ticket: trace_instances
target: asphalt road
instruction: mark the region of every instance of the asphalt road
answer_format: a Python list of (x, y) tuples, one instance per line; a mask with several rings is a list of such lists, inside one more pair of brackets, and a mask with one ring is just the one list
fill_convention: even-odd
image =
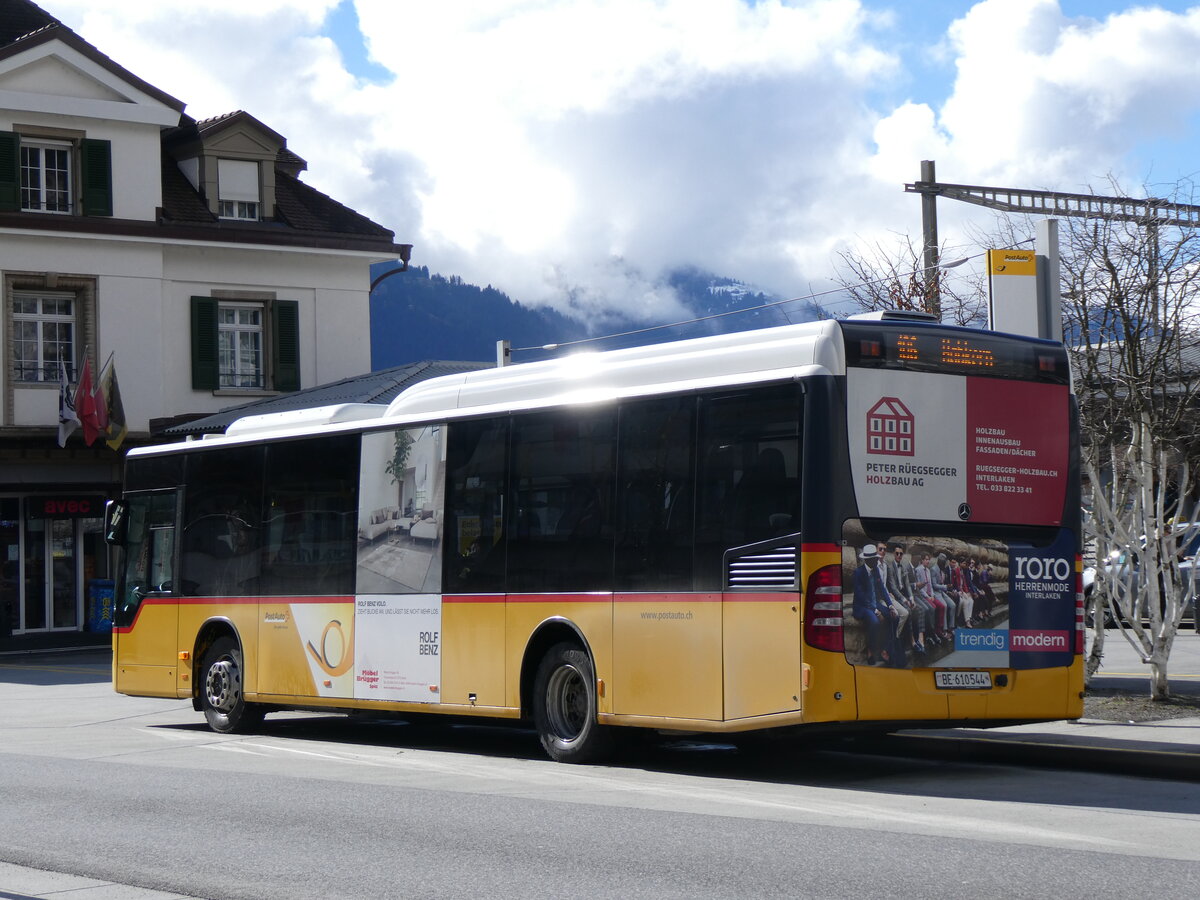
[(1140, 897), (1193, 897), (1200, 852), (1200, 786), (1132, 777), (856, 755), (796, 747), (750, 755), (725, 745), (680, 741), (651, 749), (617, 767), (571, 767), (545, 761), (533, 734), (518, 729), (394, 724), (306, 714), (269, 716), (263, 734), (228, 737), (207, 732), (188, 703), (116, 696), (110, 690), (105, 656), (0, 658), (0, 861), (202, 898), (559, 897), (924, 897)]

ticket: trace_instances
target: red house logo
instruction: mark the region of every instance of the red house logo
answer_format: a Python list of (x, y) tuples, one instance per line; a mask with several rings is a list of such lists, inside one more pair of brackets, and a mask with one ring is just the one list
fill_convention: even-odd
[(911, 456), (915, 455), (915, 420), (913, 414), (897, 397), (883, 397), (867, 412), (867, 453), (872, 454)]

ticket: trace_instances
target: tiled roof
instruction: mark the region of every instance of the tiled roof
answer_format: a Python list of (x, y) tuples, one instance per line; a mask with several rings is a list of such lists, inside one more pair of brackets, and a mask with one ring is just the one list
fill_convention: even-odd
[(430, 378), (491, 368), (495, 363), (442, 361), (425, 361), (378, 371), (275, 397), (265, 398), (223, 410), (219, 413), (167, 428), (162, 433), (173, 436), (181, 436), (223, 432), (228, 425), (241, 417), (348, 403), (373, 403), (385, 406), (406, 388)]
[(220, 131), (226, 127), (240, 121), (249, 120), (258, 129), (281, 144), (286, 144), (286, 139), (252, 115), (242, 110), (236, 110), (231, 112), (210, 117), (196, 122), (196, 127), (199, 135), (203, 138)]
[[(60, 40), (180, 113), (179, 124), (162, 132), (162, 208), (157, 223), (85, 217), (70, 224), (85, 231), (221, 241), (232, 241), (370, 251), (407, 258), (410, 246), (395, 244), (395, 233), (298, 180), (298, 174), (308, 166), (304, 160), (286, 148), (286, 139), (247, 112), (237, 110), (197, 121), (183, 112), (184, 104), (146, 83), (108, 58), (30, 0), (0, 0), (0, 59), (21, 53), (46, 41)], [(271, 218), (261, 222), (219, 220), (181, 170), (176, 158), (197, 144), (203, 144), (227, 127), (249, 125), (278, 147), (273, 160), (276, 170), (275, 207)], [(14, 213), (19, 226), (39, 230), (61, 230), (63, 223), (58, 217), (31, 216)]]
[(26, 0), (0, 0), (0, 47), (5, 46), (46, 26), (62, 24), (52, 16), (33, 3)]
[(279, 151), (276, 158), (276, 165), (295, 178), (302, 171), (307, 170), (307, 162), (286, 147), (282, 147)]
[(170, 108), (182, 112), (185, 104), (143, 80), (115, 62), (54, 17), (29, 0), (0, 0), (0, 58), (24, 51), (29, 48), (48, 41), (59, 40)]
[(175, 160), (164, 150), (161, 156), (162, 176), (162, 196), (164, 219), (179, 223), (213, 223), (217, 221), (196, 190), (183, 174)]
[(361, 235), (390, 239), (394, 237), (393, 232), (282, 171), (276, 170), (276, 217), (297, 230)]

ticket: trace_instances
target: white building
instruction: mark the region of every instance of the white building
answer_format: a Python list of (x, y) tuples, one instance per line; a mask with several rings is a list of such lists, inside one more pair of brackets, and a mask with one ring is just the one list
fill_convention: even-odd
[[(121, 455), (129, 446), (150, 441), (165, 427), (248, 400), (321, 384), (369, 370), (369, 267), (372, 262), (408, 258), (409, 246), (395, 243), (393, 233), (299, 181), (305, 162), (287, 148), (285, 138), (243, 111), (197, 122), (184, 113), (185, 104), (138, 78), (28, 0), (0, 0), (0, 564), (0, 645), (9, 629), (29, 646), (41, 635), (62, 637), (86, 628), (93, 582), (110, 574), (99, 533), (102, 502), (118, 488)], [(75, 383), (87, 360), (94, 380), (110, 358), (115, 364), (129, 434), (117, 451), (100, 439), (87, 447), (81, 430), (58, 444), (60, 372)]]

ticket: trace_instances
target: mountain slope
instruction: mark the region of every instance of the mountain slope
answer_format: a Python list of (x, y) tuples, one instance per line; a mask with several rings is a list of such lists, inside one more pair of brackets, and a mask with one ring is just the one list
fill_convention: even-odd
[[(594, 337), (582, 322), (546, 308), (528, 308), (493, 287), (467, 284), (460, 277), (431, 274), (426, 267), (415, 267), (381, 281), (371, 296), (371, 355), (373, 371), (426, 359), (494, 361), (497, 340), (509, 340), (514, 348), (536, 347)], [(642, 332), (650, 324), (611, 316), (604, 324), (603, 334), (638, 331), (628, 336), (610, 338), (592, 345), (598, 349), (611, 349), (812, 320), (825, 315), (816, 303), (793, 303), (759, 309), (779, 299), (735, 281), (695, 269), (681, 269), (671, 273), (666, 280), (696, 321)], [(388, 270), (387, 263), (372, 268), (373, 278)], [(542, 354), (525, 352), (516, 361), (535, 359)]]

